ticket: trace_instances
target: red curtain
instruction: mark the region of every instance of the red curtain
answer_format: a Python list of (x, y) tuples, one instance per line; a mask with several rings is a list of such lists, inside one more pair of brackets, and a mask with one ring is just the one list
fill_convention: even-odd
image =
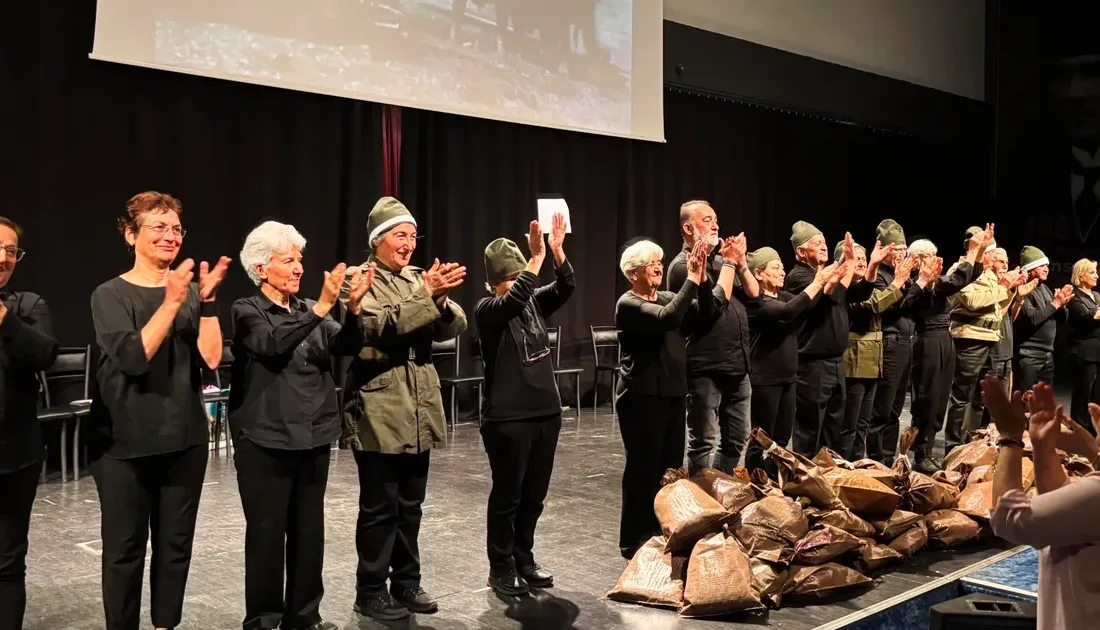
[(393, 105), (382, 105), (383, 179), (382, 183), (383, 195), (397, 197), (399, 194), (402, 140), (401, 121), (401, 108)]

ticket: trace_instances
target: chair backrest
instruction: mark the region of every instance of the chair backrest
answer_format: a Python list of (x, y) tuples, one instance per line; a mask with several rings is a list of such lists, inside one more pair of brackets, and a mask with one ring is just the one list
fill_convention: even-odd
[(461, 345), (459, 336), (445, 341), (437, 342), (432, 342), (432, 350), (433, 362), (437, 362), (438, 359), (449, 359), (452, 365), (452, 372), (453, 376), (458, 376), (460, 367), (460, 349)]
[(548, 339), (548, 345), (552, 352), (553, 360), (553, 367), (557, 370), (560, 366), (560, 354), (561, 350), (560, 341), (560, 335), (561, 329), (560, 325), (555, 327), (547, 327)]
[(61, 348), (54, 364), (41, 373), (44, 402), (46, 407), (65, 405), (78, 400), (87, 400), (90, 395), (91, 365), (91, 346), (65, 347)]
[[(232, 352), (232, 342), (224, 339), (222, 357), (217, 369), (213, 370), (203, 367), (203, 373), (212, 375), (213, 379), (213, 384), (221, 390), (225, 390), (230, 386), (232, 367), (234, 360), (234, 356)], [(204, 377), (204, 384), (210, 384), (205, 375)]]
[(590, 326), (590, 331), (595, 363), (596, 367), (601, 365), (601, 349), (615, 348), (615, 361), (619, 361), (619, 343), (617, 333), (617, 328), (614, 326)]

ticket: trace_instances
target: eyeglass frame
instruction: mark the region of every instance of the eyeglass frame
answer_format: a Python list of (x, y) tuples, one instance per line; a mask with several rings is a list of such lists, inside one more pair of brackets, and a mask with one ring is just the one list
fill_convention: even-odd
[(151, 225), (147, 224), (140, 225), (138, 229), (143, 229), (148, 228), (153, 233), (158, 236), (165, 236), (169, 231), (174, 235), (183, 238), (186, 236), (187, 230), (181, 226), (171, 226), (161, 223), (156, 223)]
[(14, 258), (14, 262), (20, 262), (27, 252), (25, 250), (13, 245), (14, 246), (10, 246), (0, 247), (2, 249), (7, 253), (9, 257)]

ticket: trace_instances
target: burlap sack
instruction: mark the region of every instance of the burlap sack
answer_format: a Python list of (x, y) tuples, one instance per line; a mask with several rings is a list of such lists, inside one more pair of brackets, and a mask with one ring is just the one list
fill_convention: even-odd
[(988, 521), (993, 505), (992, 482), (984, 482), (966, 486), (968, 487), (959, 494), (957, 510), (968, 516), (984, 521)]
[(683, 597), (684, 605), (680, 610), (681, 615), (687, 617), (716, 616), (748, 611), (759, 611), (764, 608), (754, 587), (753, 574), (749, 558), (735, 539), (724, 531), (698, 541), (692, 550), (688, 566)]
[(878, 481), (857, 472), (835, 467), (823, 470), (822, 474), (845, 507), (858, 514), (871, 517), (888, 515), (898, 508), (901, 497), (893, 489)]
[(889, 564), (902, 561), (903, 557), (900, 553), (887, 546), (879, 544), (872, 538), (860, 538), (861, 546), (859, 550), (859, 556), (856, 562), (856, 568), (863, 572), (867, 572), (874, 571)]
[(654, 509), (666, 540), (666, 552), (688, 551), (699, 538), (720, 528), (730, 516), (725, 508), (694, 483), (688, 480), (678, 480), (660, 489), (654, 501)]
[(823, 565), (813, 566), (803, 566), (793, 565), (790, 569), (790, 575), (785, 592), (788, 597), (800, 598), (813, 597), (821, 598), (831, 595), (840, 590), (858, 586), (872, 585), (872, 580), (855, 570), (836, 563), (828, 563)]
[(860, 539), (845, 531), (830, 525), (819, 524), (807, 533), (795, 546), (793, 562), (797, 564), (808, 565), (818, 565), (830, 562), (851, 551), (858, 549), (861, 545)]
[(916, 513), (902, 510), (897, 510), (891, 515), (889, 519), (881, 521), (873, 521), (872, 523), (879, 535), (879, 539), (885, 541), (890, 541), (909, 529), (916, 526), (924, 517)]
[(928, 529), (924, 520), (919, 520), (916, 525), (906, 530), (891, 541), (887, 546), (891, 549), (907, 557), (912, 557), (927, 545), (929, 538)]
[(712, 468), (704, 468), (695, 475), (691, 480), (724, 507), (728, 512), (737, 513), (751, 503), (757, 500), (756, 492), (750, 484)]
[(982, 439), (958, 446), (951, 451), (944, 460), (944, 471), (955, 472), (966, 475), (976, 467), (982, 465), (991, 465), (995, 463), (997, 458), (997, 448), (992, 444)]
[(769, 496), (744, 508), (740, 515), (740, 520), (735, 529), (735, 534), (750, 556), (777, 563), (784, 558), (784, 552), (788, 550), (809, 531), (808, 521), (801, 507), (790, 498), (779, 496)]
[(789, 579), (788, 563), (782, 562), (769, 562), (757, 557), (752, 557), (749, 562), (753, 573), (753, 587), (761, 601), (769, 608), (778, 609), (781, 604), (782, 594)]
[(937, 510), (954, 508), (957, 503), (958, 489), (952, 485), (936, 481), (924, 474), (915, 472), (909, 472), (906, 490), (902, 494), (901, 508), (922, 515)]
[(678, 609), (683, 606), (684, 579), (687, 562), (687, 556), (674, 556), (663, 551), (666, 540), (662, 537), (653, 537), (637, 551), (615, 586), (607, 595), (609, 599), (621, 602)]
[(928, 527), (929, 535), (929, 543), (941, 547), (955, 547), (977, 539), (980, 534), (980, 525), (970, 517), (956, 510), (949, 509), (935, 511), (927, 515), (925, 521)]
[(845, 507), (831, 487), (821, 474), (821, 470), (807, 458), (787, 450), (776, 444), (761, 428), (757, 427), (750, 432), (750, 439), (763, 449), (766, 457), (773, 458), (778, 468), (780, 481), (779, 485), (787, 496), (806, 496), (818, 507), (837, 509)]
[(875, 535), (876, 531), (872, 524), (848, 510), (818, 510), (814, 513), (807, 512), (807, 516), (816, 524), (827, 524), (848, 532), (858, 537), (867, 537)]

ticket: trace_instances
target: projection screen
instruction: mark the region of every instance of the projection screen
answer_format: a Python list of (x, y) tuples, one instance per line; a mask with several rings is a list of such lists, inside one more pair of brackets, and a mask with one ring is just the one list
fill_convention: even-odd
[(92, 59), (519, 123), (663, 142), (662, 0), (98, 0)]

